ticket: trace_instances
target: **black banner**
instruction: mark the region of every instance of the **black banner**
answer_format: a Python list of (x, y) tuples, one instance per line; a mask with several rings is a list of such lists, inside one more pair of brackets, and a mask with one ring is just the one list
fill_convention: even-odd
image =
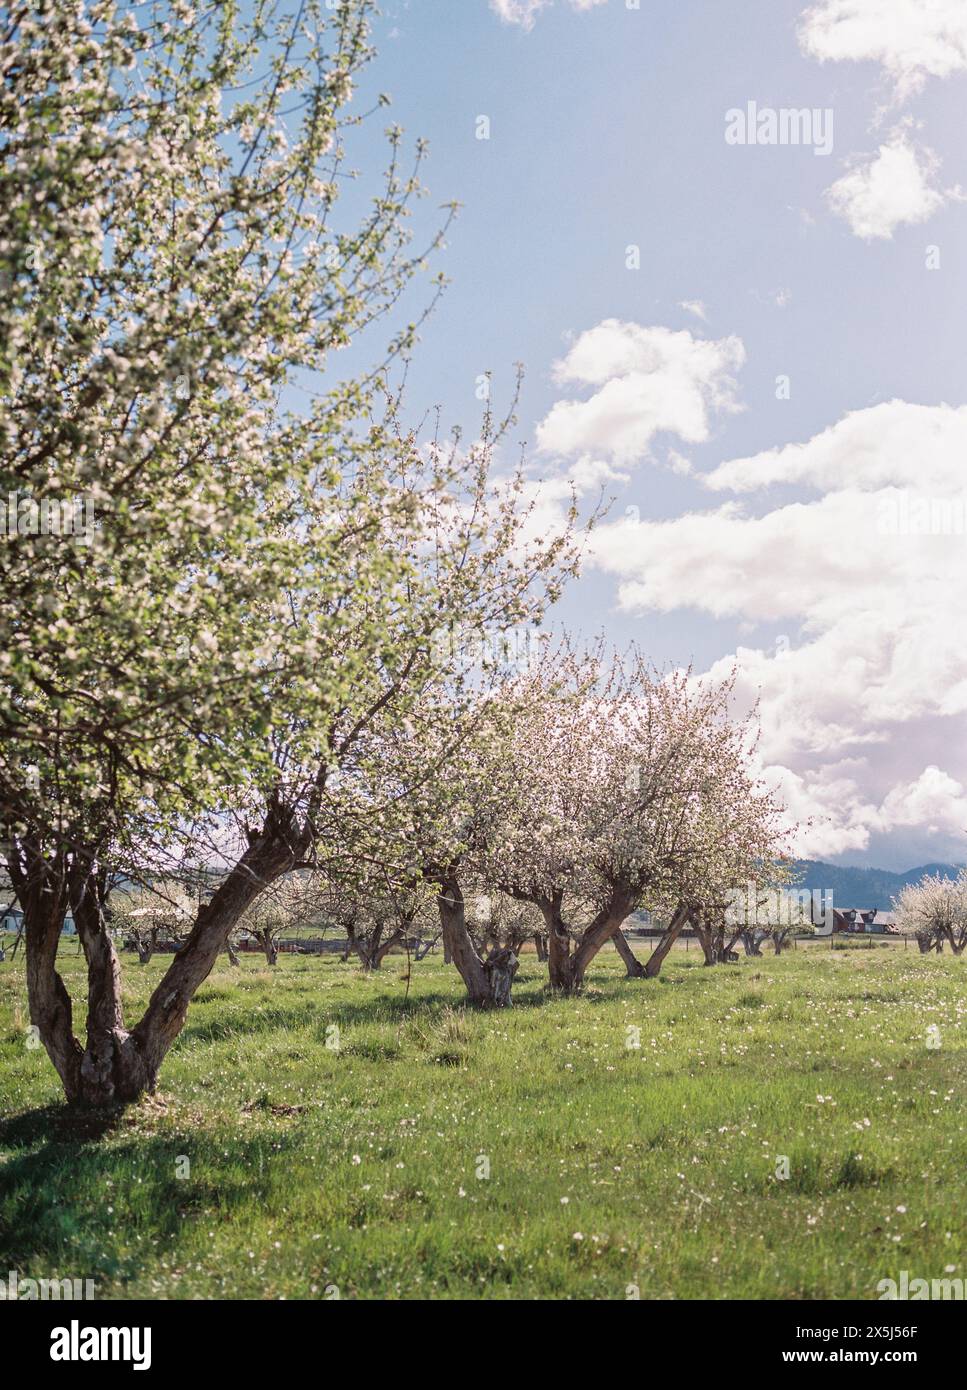
[[(345, 1354), (359, 1356), (368, 1376), (384, 1357), (387, 1367), (402, 1368), (417, 1354), (425, 1365), (437, 1338), (425, 1308), (415, 1325), (407, 1315), (408, 1304), (395, 1304), (401, 1321), (394, 1328), (393, 1303), (379, 1306), (381, 1336), (359, 1343), (357, 1318), (366, 1318), (370, 1304), (322, 1300), (318, 1303), (119, 1302), (86, 1303), (23, 1301), (0, 1308), (0, 1330), (5, 1358), (15, 1351), (20, 1374), (47, 1369), (68, 1379), (81, 1372), (179, 1376), (210, 1372), (296, 1374), (301, 1352), (311, 1353), (321, 1374), (318, 1352)], [(781, 1377), (786, 1370), (852, 1365), (872, 1371), (946, 1368), (953, 1363), (963, 1335), (962, 1308), (948, 1302), (745, 1303), (642, 1301), (625, 1305), (619, 1323), (603, 1308), (601, 1330), (661, 1339), (662, 1356), (673, 1355), (679, 1370), (768, 1371)], [(532, 1307), (520, 1327), (525, 1346), (538, 1336), (543, 1357), (555, 1319), (566, 1311), (541, 1304), (541, 1324), (534, 1324)], [(476, 1305), (466, 1335), (476, 1338), (483, 1309)], [(446, 1341), (459, 1334), (452, 1316), (438, 1328)], [(342, 1334), (353, 1338), (341, 1352), (327, 1340)]]

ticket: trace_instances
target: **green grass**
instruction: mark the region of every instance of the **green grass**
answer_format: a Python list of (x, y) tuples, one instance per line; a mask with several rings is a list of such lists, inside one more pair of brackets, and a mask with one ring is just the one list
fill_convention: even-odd
[[(251, 956), (235, 971), (221, 964), (202, 988), (162, 1073), (162, 1093), (106, 1126), (80, 1119), (61, 1106), (56, 1079), (43, 1051), (27, 1049), (22, 956), (0, 967), (0, 1271), (94, 1278), (99, 1297), (325, 1297), (334, 1285), (341, 1298), (626, 1298), (631, 1284), (646, 1298), (874, 1298), (881, 1277), (967, 1277), (967, 1176), (963, 1092), (967, 1067), (966, 962), (889, 947), (841, 952), (813, 948), (704, 970), (694, 953), (676, 952), (658, 982), (627, 981), (614, 953), (601, 953), (581, 1000), (549, 998), (536, 957), (525, 956), (510, 1013), (464, 1012), (459, 979), (437, 959), (415, 966), (408, 1000), (397, 956), (370, 980), (333, 958), (287, 957), (273, 973)], [(124, 957), (125, 985), (134, 1015), (167, 962), (141, 967)], [(63, 959), (64, 975), (79, 994), (81, 968), (71, 945)], [(928, 1026), (939, 1027), (940, 1049), (928, 1047)], [(775, 1177), (785, 1155), (789, 1179)]]

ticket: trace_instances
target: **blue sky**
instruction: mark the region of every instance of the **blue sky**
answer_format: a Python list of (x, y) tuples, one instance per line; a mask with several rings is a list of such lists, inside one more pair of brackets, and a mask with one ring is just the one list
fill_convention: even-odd
[[(927, 858), (967, 859), (967, 666), (954, 643), (967, 573), (967, 535), (892, 533), (897, 507), (961, 499), (967, 428), (964, 343), (967, 300), (967, 150), (967, 5), (957, 0), (642, 0), (637, 11), (616, 0), (387, 0), (376, 30), (375, 86), (392, 93), (391, 117), (428, 142), (426, 226), (445, 199), (464, 205), (438, 263), (453, 282), (425, 329), (408, 378), (411, 407), (441, 406), (445, 420), (474, 430), (479, 373), (493, 371), (496, 405), (507, 399), (518, 359), (527, 368), (517, 435), (528, 442), (535, 475), (605, 479), (615, 505), (582, 577), (565, 599), (560, 616), (576, 629), (639, 642), (656, 661), (718, 672), (737, 661), (743, 700), (760, 699), (764, 766), (804, 823), (800, 850), (836, 860), (903, 868)], [(834, 149), (824, 157), (808, 145), (728, 145), (726, 113), (754, 101), (759, 109), (831, 111)], [(627, 268), (628, 247), (638, 247), (640, 268)]]

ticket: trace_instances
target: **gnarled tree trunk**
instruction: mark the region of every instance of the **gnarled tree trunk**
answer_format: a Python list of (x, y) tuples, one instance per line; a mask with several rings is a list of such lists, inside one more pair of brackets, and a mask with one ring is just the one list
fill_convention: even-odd
[(120, 966), (105, 914), (106, 886), (92, 859), (78, 859), (73, 863), (69, 881), (72, 914), (86, 959), (88, 972), (88, 1009), (85, 1047), (81, 1064), (79, 1099), (92, 1104), (112, 1103), (116, 1099), (127, 1099), (129, 1086), (139, 1095), (146, 1083), (138, 1050), (125, 1026), (122, 1003)]
[[(37, 847), (25, 844), (22, 860), (11, 854), (11, 870), (25, 914), (28, 995), (32, 1021), (60, 1077), (68, 1100), (101, 1106), (124, 1104), (155, 1088), (160, 1064), (183, 1026), (192, 995), (209, 974), (233, 927), (263, 889), (293, 866), (297, 851), (279, 834), (254, 835), (249, 848), (198, 913), (192, 932), (156, 987), (141, 1021), (129, 1032), (124, 1024), (119, 963), (106, 921), (104, 875), (96, 867), (96, 852), (62, 851), (50, 862)], [(65, 912), (70, 904), (87, 964), (88, 1010), (85, 1046), (73, 1034), (71, 1000), (56, 968), (56, 954)]]
[(571, 949), (571, 938), (561, 914), (563, 895), (559, 893), (539, 904), (547, 929), (547, 959), (550, 988), (568, 992), (575, 990), (578, 986), (575, 971), (575, 964)]
[(134, 939), (135, 948), (138, 956), (139, 964), (149, 964), (157, 947), (157, 929), (151, 929), (143, 933), (136, 933)]
[(723, 963), (730, 963), (738, 960), (738, 954), (733, 950), (740, 933), (736, 932), (726, 941), (724, 924), (707, 916), (701, 917), (697, 916), (694, 921), (694, 930), (702, 946), (705, 966), (712, 966)]
[(498, 947), (488, 957), (484, 963), (484, 968), (488, 976), (491, 996), (494, 1007), (509, 1007), (512, 1002), (511, 996), (513, 980), (519, 965), (518, 957), (511, 947), (502, 948)]
[(510, 950), (496, 950), (486, 959), (482, 958), (475, 947), (466, 923), (464, 898), (456, 872), (439, 874), (438, 904), (446, 959), (448, 955), (463, 980), (471, 1003), (480, 1007), (509, 1007), (512, 1003), (512, 982), (518, 966), (517, 956)]
[(618, 929), (613, 938), (616, 950), (621, 957), (626, 967), (627, 978), (643, 978), (645, 974), (645, 968), (635, 955), (622, 929)]
[[(154, 1090), (161, 1062), (183, 1026), (192, 996), (210, 972), (232, 929), (263, 890), (293, 867), (299, 851), (279, 835), (255, 836), (254, 842), (218, 887), (209, 902), (200, 909), (193, 929), (152, 995), (144, 1015), (131, 1034), (141, 1058), (146, 1083), (141, 1089)], [(130, 1099), (135, 1097), (128, 1094), (117, 1098)]]
[(10, 856), (10, 870), (24, 914), (22, 923), (26, 950), (26, 977), (30, 1019), (56, 1070), (69, 1100), (78, 1100), (81, 1094), (81, 1066), (83, 1051), (73, 1032), (71, 998), (56, 968), (56, 955), (68, 902), (67, 867), (61, 854), (48, 861), (28, 845), (25, 849), (26, 864), (23, 868), (14, 855)]
[(681, 903), (676, 909), (670, 923), (646, 963), (644, 973), (647, 978), (656, 978), (660, 972), (663, 962), (681, 933), (688, 923), (691, 915), (690, 909)]
[(704, 956), (704, 964), (709, 967), (718, 963), (713, 932), (710, 926), (706, 921), (696, 917), (693, 924), (693, 928), (702, 948)]
[(944, 934), (950, 946), (953, 953), (957, 956), (962, 954), (967, 943), (967, 932), (963, 929), (959, 929), (955, 932), (953, 928), (949, 926), (944, 929)]
[(563, 894), (558, 892), (538, 903), (547, 927), (549, 983), (551, 987), (565, 993), (574, 993), (582, 988), (588, 967), (601, 949), (620, 929), (635, 904), (635, 896), (616, 890), (611, 899), (596, 915), (572, 949), (572, 937), (562, 917)]
[(384, 958), (395, 946), (405, 941), (405, 932), (399, 928), (382, 941), (382, 927), (377, 927), (372, 939), (354, 937), (353, 946), (365, 971), (376, 971), (380, 969)]

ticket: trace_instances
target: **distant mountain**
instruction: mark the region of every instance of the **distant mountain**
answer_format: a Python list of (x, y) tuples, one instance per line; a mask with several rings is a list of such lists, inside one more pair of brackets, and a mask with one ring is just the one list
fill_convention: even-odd
[(796, 862), (802, 876), (796, 887), (812, 890), (832, 891), (834, 904), (841, 907), (878, 908), (887, 912), (890, 908), (892, 899), (905, 885), (918, 882), (925, 874), (939, 874), (956, 879), (960, 866), (940, 863), (926, 864), (901, 873), (880, 869), (837, 866), (820, 861), (800, 860)]

